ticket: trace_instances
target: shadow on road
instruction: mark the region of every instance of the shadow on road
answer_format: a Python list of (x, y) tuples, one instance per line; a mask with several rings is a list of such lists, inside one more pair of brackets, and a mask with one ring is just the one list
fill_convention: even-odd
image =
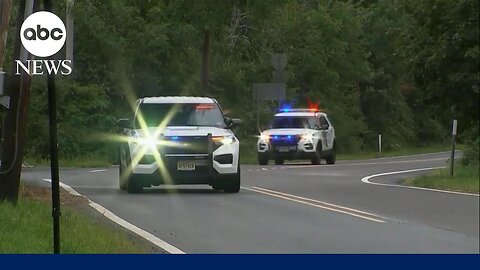
[[(162, 194), (166, 195), (187, 194), (228, 194), (220, 190), (215, 190), (211, 188), (195, 188), (173, 187), (154, 187), (152, 188), (144, 188), (143, 192), (138, 195), (145, 194)], [(127, 193), (125, 192), (125, 194), (129, 194)]]

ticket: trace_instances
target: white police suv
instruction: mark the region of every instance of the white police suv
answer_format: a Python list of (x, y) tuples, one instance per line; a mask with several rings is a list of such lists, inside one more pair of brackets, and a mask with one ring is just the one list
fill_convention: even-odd
[(322, 158), (326, 159), (327, 164), (334, 164), (336, 157), (336, 151), (335, 130), (325, 113), (314, 109), (282, 109), (279, 113), (275, 114), (269, 129), (262, 132), (257, 143), (258, 161), (260, 165), (267, 165), (269, 160), (273, 159), (276, 165), (284, 164), (284, 160), (301, 159), (310, 159), (312, 164), (316, 165), (320, 164)]
[(221, 108), (215, 99), (200, 97), (150, 97), (137, 100), (136, 108), (133, 120), (121, 119), (117, 121), (118, 126), (123, 129), (125, 139), (120, 146), (120, 169), (119, 186), (121, 190), (126, 190), (130, 193), (141, 192), (146, 187), (164, 184), (209, 184), (215, 189), (221, 189), (230, 193), (239, 193), (240, 184), (239, 141), (230, 129), (240, 124), (241, 120), (225, 117)]

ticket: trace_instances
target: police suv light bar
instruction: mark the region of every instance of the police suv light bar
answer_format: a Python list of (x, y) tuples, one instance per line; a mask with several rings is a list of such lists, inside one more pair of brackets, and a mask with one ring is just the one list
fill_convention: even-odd
[(288, 108), (281, 108), (280, 107), (279, 112), (321, 112), (321, 110), (313, 108), (300, 108), (296, 109)]

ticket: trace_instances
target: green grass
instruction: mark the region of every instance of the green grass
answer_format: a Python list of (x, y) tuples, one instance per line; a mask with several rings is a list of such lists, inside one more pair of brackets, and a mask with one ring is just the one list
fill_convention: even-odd
[[(73, 167), (88, 168), (107, 167), (111, 166), (112, 162), (107, 157), (100, 155), (96, 155), (94, 156), (79, 157), (71, 158), (59, 158), (59, 165), (62, 167)], [(41, 158), (29, 157), (25, 157), (25, 161), (28, 165), (39, 166), (50, 166), (50, 160)]]
[[(432, 146), (414, 147), (407, 147), (394, 151), (385, 151), (380, 154), (377, 152), (368, 152), (346, 153), (340, 153), (336, 156), (338, 160), (349, 160), (366, 159), (386, 157), (390, 157), (408, 155), (431, 153), (449, 151), (451, 146), (447, 145), (430, 145)], [(457, 146), (457, 150), (460, 150), (462, 148)]]
[[(0, 253), (52, 253), (52, 227), (51, 210), (50, 205), (45, 202), (29, 199), (21, 198), (15, 206), (9, 203), (0, 203)], [(61, 225), (61, 252), (70, 254), (75, 253), (141, 253), (145, 252), (128, 240), (127, 234), (122, 231), (116, 231), (107, 227), (102, 223), (94, 222), (91, 218), (64, 207), (62, 210)]]
[(477, 165), (465, 166), (458, 165), (454, 167), (454, 178), (450, 177), (450, 173), (449, 168), (437, 170), (434, 171), (428, 175), (419, 177), (406, 179), (403, 183), (406, 185), (429, 188), (440, 189), (455, 191), (463, 191), (468, 192), (479, 193), (480, 186), (479, 173), (479, 168), (478, 163)]
[(240, 162), (243, 164), (257, 164), (257, 148), (256, 144), (258, 139), (255, 137), (251, 137), (253, 138), (244, 138), (240, 140)]

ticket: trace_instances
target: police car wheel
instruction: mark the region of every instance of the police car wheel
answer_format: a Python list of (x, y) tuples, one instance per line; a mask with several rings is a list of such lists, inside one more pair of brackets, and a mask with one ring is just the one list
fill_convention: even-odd
[(136, 178), (132, 175), (128, 177), (127, 186), (127, 192), (130, 193), (141, 193), (143, 190), (143, 186), (139, 184)]
[(311, 160), (311, 164), (314, 165), (320, 165), (321, 163), (321, 150), (322, 152), (321, 146), (319, 143), (317, 146), (317, 150), (314, 155), (314, 156)]
[(223, 190), (227, 193), (238, 193), (240, 190), (240, 165), (238, 165), (237, 172), (235, 175), (231, 176), (228, 180), (230, 182), (228, 187)]
[(264, 153), (258, 153), (258, 161), (259, 165), (268, 165), (269, 159), (268, 154)]
[(284, 159), (280, 158), (276, 158), (275, 161), (275, 165), (283, 165), (284, 163)]
[(128, 177), (127, 176), (127, 167), (128, 162), (127, 151), (126, 147), (122, 145), (119, 149), (119, 189), (122, 190), (126, 190), (127, 188)]
[(326, 157), (326, 163), (331, 165), (334, 164), (335, 164), (336, 158), (336, 143), (334, 143), (331, 154), (330, 155)]

